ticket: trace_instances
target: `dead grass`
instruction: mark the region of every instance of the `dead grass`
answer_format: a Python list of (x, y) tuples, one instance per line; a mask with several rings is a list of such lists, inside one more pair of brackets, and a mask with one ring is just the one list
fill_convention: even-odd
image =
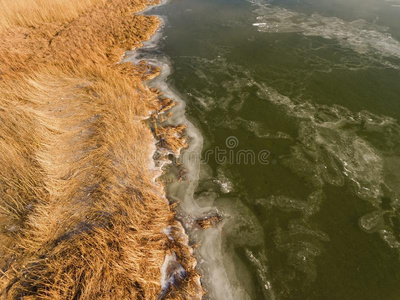
[[(142, 81), (148, 75), (148, 68), (116, 64), (124, 50), (138, 45), (153, 34), (159, 22), (155, 17), (131, 15), (146, 6), (146, 1), (137, 0), (87, 1), (71, 1), (64, 15), (62, 10), (25, 11), (29, 4), (44, 5), (47, 1), (20, 0), (22, 17), (9, 11), (0, 13), (2, 17), (7, 15), (7, 24), (0, 35), (0, 164), (2, 168), (0, 176), (0, 295), (5, 299), (156, 299), (161, 294), (160, 271), (166, 254), (174, 252), (188, 273), (184, 280), (171, 287), (165, 295), (165, 299), (196, 299), (201, 291), (193, 257), (185, 236), (165, 198), (163, 188), (152, 181), (154, 175), (148, 168), (154, 136), (144, 120), (152, 110), (164, 114), (166, 102), (158, 93), (147, 88)], [(169, 142), (170, 147), (185, 145), (184, 139), (178, 139), (184, 127), (178, 127), (174, 135), (172, 126), (159, 131), (174, 137), (174, 142)], [(173, 241), (162, 231), (169, 226), (172, 230)], [(0, 5), (13, 5), (12, 1), (0, 0)], [(51, 5), (64, 5), (62, 1), (53, 1)]]
[(43, 23), (66, 22), (70, 21), (77, 17), (87, 9), (92, 6), (98, 4), (104, 4), (106, 0), (71, 0), (67, 1), (63, 0), (16, 0), (12, 1), (8, 0), (0, 0), (0, 28), (5, 27), (9, 28), (16, 25), (21, 26), (36, 26)]

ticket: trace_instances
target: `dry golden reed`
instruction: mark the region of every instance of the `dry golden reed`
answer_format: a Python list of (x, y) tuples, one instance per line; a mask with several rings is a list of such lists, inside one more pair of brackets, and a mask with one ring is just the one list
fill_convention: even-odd
[[(159, 23), (158, 18), (133, 14), (150, 4), (143, 0), (77, 1), (67, 1), (0, 0), (2, 22), (0, 36), (0, 164), (2, 168), (0, 175), (0, 295), (4, 299), (160, 299), (160, 295), (165, 299), (197, 299), (202, 292), (191, 249), (187, 245), (187, 239), (165, 198), (163, 187), (154, 183), (155, 172), (148, 169), (154, 136), (145, 120), (153, 110), (159, 115), (165, 112), (165, 104), (172, 106), (170, 100), (163, 99), (159, 92), (148, 89), (143, 83), (149, 68), (116, 64), (125, 50), (138, 46), (153, 34)], [(161, 269), (165, 256), (174, 253), (186, 272), (185, 277), (162, 290), (161, 283)], [(172, 127), (158, 128), (167, 139), (169, 148), (186, 146), (184, 138), (172, 138)], [(182, 134), (183, 127), (177, 126), (177, 132)], [(164, 233), (166, 228), (170, 228), (169, 237)]]
[(16, 25), (25, 26), (36, 26), (43, 23), (57, 22), (61, 23), (70, 21), (76, 18), (88, 8), (96, 4), (104, 4), (106, 0), (71, 0), (67, 1), (63, 0), (16, 0), (12, 1), (8, 0), (0, 0), (0, 27), (11, 27)]

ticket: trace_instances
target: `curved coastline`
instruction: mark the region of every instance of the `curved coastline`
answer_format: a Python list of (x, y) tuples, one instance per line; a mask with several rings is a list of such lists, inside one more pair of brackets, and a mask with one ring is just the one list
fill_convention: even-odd
[[(189, 140), (188, 146), (183, 149), (182, 153), (169, 162), (162, 159), (155, 160), (155, 167), (159, 174), (158, 180), (166, 182), (167, 197), (171, 203), (176, 203), (177, 220), (182, 223), (184, 229), (194, 247), (194, 253), (197, 260), (197, 267), (201, 274), (201, 281), (207, 299), (225, 300), (230, 299), (246, 299), (247, 295), (243, 290), (232, 268), (227, 269), (227, 264), (232, 266), (231, 258), (224, 257), (222, 251), (223, 238), (221, 234), (223, 226), (229, 226), (229, 220), (235, 214), (221, 211), (211, 203), (204, 206), (197, 203), (194, 198), (194, 194), (199, 182), (202, 161), (203, 137), (199, 130), (186, 116), (185, 112), (186, 102), (177, 90), (168, 84), (167, 80), (172, 71), (171, 63), (169, 59), (160, 49), (163, 37), (163, 31), (168, 21), (164, 16), (155, 14), (161, 21), (161, 25), (151, 39), (145, 42), (142, 47), (126, 53), (122, 61), (136, 64), (145, 61), (159, 71), (156, 76), (148, 79), (148, 85), (161, 91), (162, 95), (175, 101), (177, 105), (171, 109), (172, 116), (165, 120), (165, 124), (176, 126), (183, 123), (186, 127), (185, 134)], [(226, 221), (222, 221), (217, 227), (211, 226), (202, 228), (198, 221), (209, 218), (215, 215), (228, 217)], [(163, 149), (159, 149), (154, 151), (157, 157), (163, 157)], [(153, 10), (157, 7), (150, 7), (144, 12), (154, 15)], [(178, 177), (179, 170), (184, 170), (184, 178)], [(166, 169), (164, 174), (162, 170), (165, 164), (172, 166)], [(163, 4), (169, 2), (164, 0)]]

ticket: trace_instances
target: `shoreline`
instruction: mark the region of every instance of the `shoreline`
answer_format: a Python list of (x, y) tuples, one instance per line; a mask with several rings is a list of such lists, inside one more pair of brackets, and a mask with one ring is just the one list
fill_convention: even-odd
[[(198, 263), (202, 284), (207, 296), (216, 299), (232, 299), (243, 296), (240, 288), (235, 288), (230, 281), (237, 282), (236, 275), (227, 275), (228, 270), (225, 265), (222, 250), (223, 238), (221, 234), (222, 227), (229, 221), (223, 219), (218, 210), (214, 205), (208, 206), (201, 206), (195, 202), (194, 194), (200, 179), (200, 168), (203, 139), (202, 134), (186, 116), (185, 109), (187, 104), (178, 91), (174, 91), (172, 87), (168, 85), (167, 79), (171, 74), (171, 64), (168, 57), (158, 51), (160, 45), (167, 20), (161, 15), (155, 15), (161, 19), (161, 24), (156, 33), (151, 39), (145, 42), (143, 47), (127, 52), (123, 61), (138, 64), (142, 59), (161, 71), (153, 78), (148, 79), (149, 86), (159, 89), (167, 97), (179, 103), (170, 110), (174, 114), (164, 122), (172, 125), (183, 124), (187, 125), (185, 132), (189, 139), (188, 148), (183, 149), (183, 158), (178, 167), (168, 160), (167, 164), (169, 169), (166, 174), (162, 173), (160, 177), (171, 177), (175, 179), (166, 182), (167, 197), (177, 205), (177, 216), (190, 240), (196, 245), (193, 250)], [(179, 169), (185, 170), (184, 179), (179, 178)], [(160, 171), (165, 164), (161, 161)], [(156, 7), (151, 7), (147, 10), (152, 10)], [(217, 215), (217, 222), (213, 223)], [(162, 153), (158, 153), (162, 158)], [(207, 223), (210, 218), (211, 222)]]
[[(189, 297), (200, 299), (203, 293), (193, 253), (182, 225), (177, 221), (165, 196), (164, 187), (150, 179), (159, 177), (156, 170), (148, 168), (149, 158), (156, 140), (143, 120), (148, 119), (147, 112), (153, 111), (151, 118), (155, 119), (168, 114), (171, 104), (158, 90), (147, 88), (145, 81), (158, 71), (149, 69), (147, 62), (140, 65), (115, 64), (129, 42), (118, 43), (119, 31), (104, 32), (85, 41), (85, 33), (78, 30), (94, 20), (101, 20), (101, 14), (111, 15), (110, 8), (116, 8), (113, 20), (103, 20), (104, 24), (116, 22), (117, 18), (126, 24), (117, 12), (126, 11), (122, 6), (125, 1), (118, 1), (83, 12), (78, 18), (64, 25), (61, 31), (54, 31), (58, 25), (45, 24), (33, 29), (17, 25), (17, 33), (7, 31), (0, 33), (6, 37), (0, 47), (11, 46), (10, 51), (0, 57), (0, 62), (11, 61), (1, 72), (0, 84), (6, 94), (0, 94), (0, 106), (7, 106), (6, 115), (15, 115), (19, 123), (8, 123), (17, 132), (24, 132), (24, 136), (14, 136), (4, 127), (0, 127), (0, 137), (12, 141), (1, 145), (0, 151), (6, 154), (1, 162), (11, 161), (11, 155), (25, 167), (8, 163), (10, 171), (2, 175), (2, 195), (16, 203), (17, 207), (1, 213), (0, 222), (7, 229), (0, 236), (2, 256), (0, 282), (1, 294), (6, 297), (34, 296), (39, 299), (93, 299), (93, 295), (107, 299), (121, 299), (140, 296), (150, 299), (178, 299)], [(139, 3), (134, 6), (133, 24), (140, 20), (144, 26), (139, 37), (134, 34), (130, 47), (136, 49), (151, 38), (161, 23), (153, 17), (137, 15), (140, 8), (152, 9)], [(179, 153), (181, 149), (171, 149), (175, 144), (184, 148), (182, 128), (167, 126), (161, 129), (172, 152)], [(108, 34), (114, 40), (111, 48), (101, 46)], [(13, 47), (22, 47), (29, 45), (27, 53), (13, 52)], [(94, 47), (98, 52), (87, 60), (85, 51)], [(102, 68), (98, 63), (108, 60), (115, 63)], [(16, 46), (20, 34), (29, 40)], [(100, 51), (102, 47), (109, 52), (107, 60)], [(27, 145), (27, 150), (18, 150), (20, 143)], [(45, 38), (34, 36), (43, 29)], [(19, 185), (13, 185), (13, 176), (17, 178)], [(91, 39), (100, 43), (86, 45)], [(26, 178), (34, 178), (34, 182), (25, 182)], [(9, 204), (3, 201), (0, 205), (7, 208)], [(141, 103), (130, 103), (135, 98)], [(46, 43), (46, 34), (52, 38)], [(103, 270), (99, 275), (96, 269)]]
[[(145, 80), (146, 85), (152, 89), (156, 89), (162, 96), (172, 100), (172, 104), (167, 102), (167, 110), (162, 109), (161, 115), (157, 114), (149, 115), (148, 122), (157, 120), (159, 126), (171, 126), (171, 128), (177, 127), (184, 125), (184, 133), (176, 130), (175, 134), (178, 138), (187, 139), (187, 145), (182, 146), (177, 149), (170, 149), (159, 145), (160, 139), (154, 131), (154, 125), (151, 126), (155, 137), (155, 142), (151, 157), (152, 159), (150, 169), (156, 171), (157, 175), (154, 178), (155, 183), (161, 185), (164, 189), (168, 188), (168, 182), (163, 182), (161, 178), (169, 172), (163, 168), (166, 166), (177, 167), (174, 163), (185, 151), (193, 151), (193, 148), (201, 148), (196, 151), (201, 152), (202, 142), (201, 135), (195, 127), (185, 116), (185, 109), (186, 103), (176, 93), (171, 90), (166, 81), (171, 72), (169, 63), (166, 57), (160, 58), (147, 53), (159, 48), (159, 44), (163, 36), (163, 32), (166, 21), (162, 15), (152, 14), (150, 12), (158, 7), (166, 4), (169, 0), (163, 0), (160, 4), (146, 8), (141, 14), (150, 13), (149, 15), (157, 17), (160, 21), (160, 24), (156, 31), (150, 39), (144, 42), (142, 46), (137, 49), (129, 50), (125, 53), (121, 63), (129, 63), (137, 65), (144, 61), (157, 71), (155, 75), (150, 77)], [(189, 250), (192, 255), (194, 250), (190, 245), (189, 241), (190, 237), (185, 228), (184, 220), (179, 217), (175, 219), (177, 227), (184, 240), (184, 244)], [(174, 199), (178, 202), (171, 202), (166, 195), (166, 202), (174, 208), (174, 213), (179, 213), (176, 208), (181, 205), (180, 199)], [(193, 191), (188, 193), (184, 200), (188, 197), (193, 198), (194, 187), (197, 186), (198, 178), (190, 181), (189, 185), (193, 185)], [(197, 281), (200, 288), (197, 296), (200, 300), (205, 293), (199, 276)], [(167, 255), (163, 267), (164, 271), (166, 269), (165, 264), (172, 256)], [(170, 236), (172, 228), (168, 227), (165, 232)], [(197, 261), (194, 261), (193, 268), (197, 268)], [(167, 114), (169, 117), (163, 118), (162, 114)], [(173, 159), (165, 158), (167, 156), (173, 156)], [(180, 178), (174, 179), (178, 182)]]

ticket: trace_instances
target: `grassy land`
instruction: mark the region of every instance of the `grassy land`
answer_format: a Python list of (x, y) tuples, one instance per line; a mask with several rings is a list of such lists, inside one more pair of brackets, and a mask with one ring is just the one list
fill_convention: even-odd
[(67, 22), (76, 18), (81, 14), (94, 5), (99, 4), (104, 4), (106, 0), (72, 0), (68, 1), (62, 0), (17, 0), (13, 1), (7, 0), (0, 0), (0, 24), (1, 27), (12, 27), (16, 25), (25, 26), (36, 26), (43, 23), (56, 22)]
[[(70, 1), (56, 0), (0, 0), (0, 164), (2, 168), (0, 176), (0, 293), (4, 299), (156, 299), (161, 294), (160, 271), (165, 255), (174, 252), (188, 273), (184, 279), (166, 292), (165, 299), (192, 299), (200, 290), (194, 259), (171, 209), (164, 196), (163, 188), (153, 183), (154, 173), (148, 169), (154, 136), (144, 119), (152, 112), (164, 112), (166, 100), (156, 91), (148, 89), (142, 81), (147, 78), (146, 63), (136, 66), (116, 64), (125, 50), (139, 46), (154, 33), (159, 23), (156, 17), (133, 15), (149, 4), (143, 0), (76, 0)], [(170, 225), (174, 240), (169, 239), (163, 231)], [(184, 145), (176, 136), (176, 141), (170, 140), (168, 145)], [(167, 127), (159, 131), (170, 132), (173, 128)]]

